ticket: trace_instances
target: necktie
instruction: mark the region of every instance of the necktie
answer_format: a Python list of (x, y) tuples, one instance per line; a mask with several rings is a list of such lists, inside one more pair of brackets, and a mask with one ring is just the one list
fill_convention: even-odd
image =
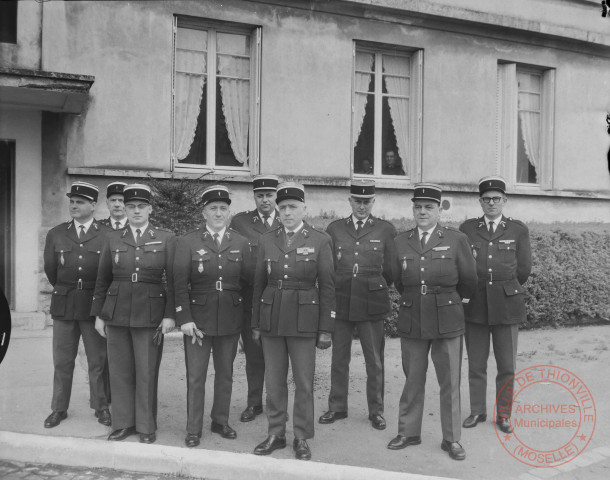
[(293, 237), (295, 233), (296, 232), (291, 231), (287, 231), (286, 233), (287, 237), (287, 246), (290, 247)]
[(115, 230), (118, 230), (120, 227), (120, 222), (118, 221), (116, 222), (115, 223)]
[(420, 242), (421, 242), (421, 246), (423, 250), (423, 247), (424, 249), (427, 239), (428, 232), (424, 231), (422, 234)]
[(218, 233), (214, 233), (213, 237), (216, 245), (219, 248), (221, 244), (221, 239), (220, 241), (219, 235)]
[(140, 229), (136, 229), (136, 234), (135, 241), (136, 239), (136, 244), (140, 244), (139, 243), (141, 239), (141, 231)]
[(361, 229), (363, 224), (362, 220), (358, 220), (357, 223), (356, 230), (358, 233)]
[(80, 229), (79, 236), (78, 234), (79, 239), (83, 239), (83, 238), (85, 235), (85, 229), (84, 225), (80, 225)]
[(270, 216), (268, 215), (263, 215), (263, 221), (266, 227), (269, 228), (271, 226), (270, 221), (269, 222)]
[(493, 233), (494, 231), (494, 222), (492, 221), (489, 222), (489, 227), (488, 229), (489, 233)]

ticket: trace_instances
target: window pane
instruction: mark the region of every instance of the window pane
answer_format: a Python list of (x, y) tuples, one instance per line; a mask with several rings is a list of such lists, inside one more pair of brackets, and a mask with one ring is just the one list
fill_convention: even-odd
[(528, 92), (541, 93), (541, 88), (542, 80), (541, 75), (522, 72), (517, 72), (518, 88), (520, 92)]
[(206, 164), (206, 127), (207, 55), (207, 31), (183, 28), (177, 30), (176, 43), (174, 90), (174, 152), (179, 163)]
[(0, 43), (8, 43), (17, 44), (17, 1), (13, 0), (4, 0), (0, 2)]
[(520, 112), (518, 116), (517, 166), (516, 179), (517, 183), (538, 183), (537, 168), (540, 160), (540, 114), (527, 112)]
[(248, 150), (250, 107), (250, 39), (248, 35), (217, 33), (217, 71), (218, 75), (217, 90), (216, 121), (216, 164), (223, 166), (248, 166)]
[(519, 93), (518, 100), (518, 109), (521, 110), (540, 112), (541, 108), (540, 101), (541, 103), (541, 95), (537, 94)]
[[(375, 174), (374, 167), (374, 95), (356, 94), (356, 112), (361, 106), (365, 114), (362, 118), (362, 124), (354, 150), (354, 172), (360, 174)], [(359, 121), (355, 117), (354, 122)]]
[[(406, 173), (403, 164), (405, 164), (406, 158), (402, 158), (398, 151), (398, 147), (394, 120), (391, 112), (394, 112), (394, 116), (400, 116), (400, 120), (396, 123), (405, 121), (403, 126), (401, 123), (401, 127), (408, 128), (408, 118), (400, 114), (408, 112), (408, 101), (405, 99), (389, 99), (385, 97), (382, 104), (382, 151), (383, 155), (382, 174), (387, 175), (405, 175)], [(406, 152), (401, 152), (404, 156)]]

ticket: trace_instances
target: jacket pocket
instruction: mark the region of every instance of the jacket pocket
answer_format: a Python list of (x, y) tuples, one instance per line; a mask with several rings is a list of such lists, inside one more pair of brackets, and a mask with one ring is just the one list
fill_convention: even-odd
[(111, 284), (108, 290), (100, 316), (103, 320), (110, 321), (112, 320), (115, 309), (117, 302), (119, 290), (119, 284)]
[(451, 292), (447, 293), (440, 293), (436, 295), (436, 301), (438, 316), (438, 329), (440, 334), (455, 332), (463, 329), (465, 325), (464, 320), (464, 314), (460, 296), (457, 292)]
[(506, 313), (510, 322), (523, 321), (526, 319), (525, 296), (525, 290), (521, 284), (515, 279), (508, 282), (503, 285), (504, 292), (506, 296)]
[(54, 287), (51, 299), (50, 312), (51, 315), (60, 317), (65, 316), (67, 301), (67, 296), (71, 288), (66, 286), (58, 286)]
[(298, 299), (299, 303), (298, 310), (297, 328), (299, 332), (308, 333), (317, 332), (319, 319), (319, 297), (318, 290), (314, 289), (308, 290), (298, 290)]
[(60, 245), (55, 247), (55, 252), (57, 256), (57, 260), (58, 262), (59, 268), (63, 268), (67, 267), (72, 266), (73, 262), (72, 255), (72, 246), (64, 246)]
[(151, 323), (157, 324), (165, 317), (166, 292), (162, 284), (151, 284), (149, 291), (149, 297), (150, 313)]
[(389, 312), (390, 307), (387, 284), (383, 278), (384, 277), (368, 278), (368, 290), (367, 313), (373, 315), (380, 315)]
[(259, 326), (260, 330), (265, 331), (269, 331), (271, 328), (271, 319), (273, 304), (275, 293), (275, 289), (273, 288), (267, 287), (263, 292), (260, 302), (259, 317)]
[(431, 255), (432, 262), (432, 266), (435, 272), (438, 272), (439, 275), (448, 275), (452, 273), (454, 269), (453, 258), (452, 252), (448, 251), (433, 251)]
[(400, 301), (399, 306), (398, 319), (398, 323), (397, 327), (399, 332), (406, 334), (410, 333), (412, 329), (413, 315), (413, 299), (403, 296)]

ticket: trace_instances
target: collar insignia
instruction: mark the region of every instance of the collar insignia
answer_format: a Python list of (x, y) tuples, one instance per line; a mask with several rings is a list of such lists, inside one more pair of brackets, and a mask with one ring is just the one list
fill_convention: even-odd
[(207, 254), (206, 250), (202, 249), (199, 250), (195, 253), (198, 253), (200, 255), (204, 255), (206, 252)]

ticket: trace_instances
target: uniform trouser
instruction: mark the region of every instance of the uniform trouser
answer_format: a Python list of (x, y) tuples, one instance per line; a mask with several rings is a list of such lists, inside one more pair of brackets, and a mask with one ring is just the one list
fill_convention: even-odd
[(228, 423), (233, 380), (233, 364), (237, 350), (239, 334), (234, 335), (212, 336), (204, 336), (201, 347), (197, 342), (192, 343), (192, 337), (184, 335), (185, 358), (187, 377), (187, 434), (200, 434), (202, 430), (205, 398), (205, 387), (210, 356), (212, 351), (215, 372), (214, 387), (214, 398), (211, 413), (211, 419), (215, 422), (224, 425)]
[(367, 399), (369, 415), (376, 414), (383, 414), (384, 410), (384, 351), (385, 341), (383, 320), (373, 321), (353, 322), (340, 320), (336, 320), (333, 335), (331, 378), (331, 389), (329, 397), (329, 410), (339, 412), (348, 412), (349, 365), (351, 358), (352, 332), (355, 325), (358, 330), (360, 341), (364, 355), (367, 375)]
[(157, 346), (152, 343), (156, 328), (143, 327), (137, 328), (113, 326), (107, 323), (107, 340), (111, 387), (113, 399), (112, 406), (112, 421), (114, 430), (128, 428), (134, 426), (139, 433), (146, 434), (151, 434), (156, 431), (158, 374), (162, 355), (163, 345)]
[(268, 435), (285, 435), (286, 427), (286, 416), (288, 405), (288, 392), (287, 381), (289, 358), (295, 385), (295, 392), (293, 412), (293, 428), (295, 438), (302, 439), (314, 438), (314, 409), (313, 386), (315, 369), (316, 339), (307, 337), (282, 337), (262, 336), (262, 345), (265, 358), (265, 382), (267, 395), (266, 410), (269, 424), (268, 429)]
[(443, 439), (452, 442), (460, 441), (461, 434), (460, 379), (462, 353), (462, 335), (453, 338), (433, 339), (419, 339), (401, 338), (401, 343), (403, 370), (407, 377), (399, 405), (399, 422), (398, 433), (406, 437), (421, 435), (422, 420), (424, 404), (426, 375), (428, 364), (428, 353), (431, 352), (431, 357), (434, 364), (440, 388), (441, 423)]
[(470, 412), (474, 415), (486, 414), (487, 364), (490, 351), (490, 334), (493, 344), (493, 349), (497, 367), (496, 386), (497, 416), (509, 418), (511, 414), (513, 385), (516, 366), (516, 360), (518, 337), (518, 325), (491, 325), (471, 323), (467, 322), (465, 337), (468, 356), (469, 372)]
[(66, 411), (69, 405), (73, 379), (73, 375), (80, 337), (82, 337), (88, 364), (89, 385), (90, 393), (90, 407), (96, 410), (108, 407), (107, 387), (107, 361), (106, 340), (96, 332), (94, 320), (53, 320), (53, 354), (54, 370), (53, 393), (51, 407), (53, 411)]
[(251, 318), (251, 309), (245, 312), (241, 337), (242, 335), (243, 346), (246, 359), (246, 373), (248, 388), (247, 406), (262, 406), (262, 399), (264, 382), (265, 364), (262, 347), (258, 345), (252, 340)]

